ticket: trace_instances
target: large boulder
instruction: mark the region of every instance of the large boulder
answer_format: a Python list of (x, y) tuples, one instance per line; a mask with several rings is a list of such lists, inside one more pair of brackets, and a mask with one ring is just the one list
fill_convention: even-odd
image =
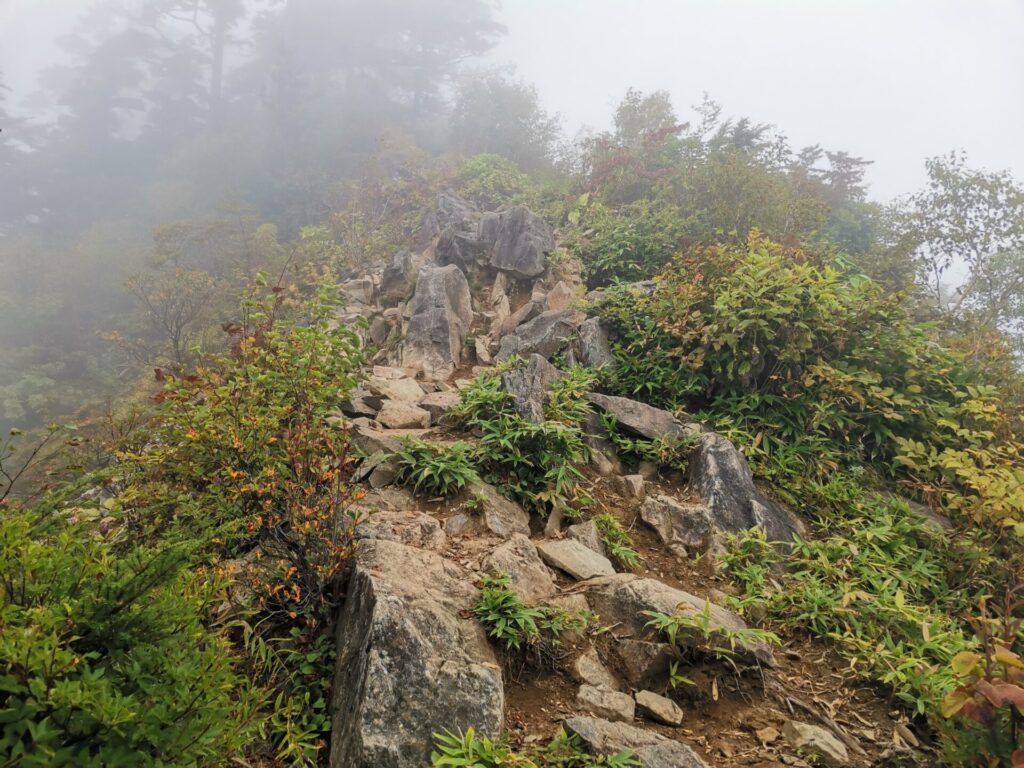
[(514, 408), (519, 415), (530, 422), (540, 423), (545, 419), (544, 410), (549, 398), (549, 391), (552, 385), (565, 378), (566, 374), (556, 368), (545, 358), (538, 354), (531, 354), (527, 363), (521, 362), (501, 374), (502, 388), (511, 395)]
[(504, 699), (501, 671), (479, 623), (468, 617), (476, 595), (470, 574), (438, 554), (386, 539), (362, 541), (337, 630), (338, 651), (332, 697), (332, 731), (330, 765), (334, 768), (417, 768), (429, 764), (433, 733), (446, 729), (461, 730), (471, 727), (496, 738), (502, 730)]
[(663, 438), (676, 438), (683, 440), (695, 438), (700, 432), (699, 426), (682, 422), (670, 412), (627, 398), (591, 392), (584, 397), (591, 403), (615, 418), (618, 425), (634, 433), (651, 440)]
[(713, 524), (720, 531), (737, 532), (756, 527), (763, 528), (770, 540), (788, 542), (792, 540), (793, 535), (805, 533), (802, 521), (783, 505), (770, 499), (754, 485), (752, 473), (746, 460), (726, 438), (716, 433), (705, 433), (698, 439), (689, 461), (691, 486), (701, 498), (710, 511)]
[(517, 355), (525, 357), (535, 353), (549, 359), (557, 353), (577, 329), (584, 318), (581, 312), (570, 310), (544, 312), (501, 338), (497, 359), (502, 361)]
[(419, 273), (414, 296), (407, 310), (410, 316), (408, 328), (402, 351), (402, 363), (404, 367), (422, 370), (426, 378), (439, 379), (447, 378), (461, 362), (462, 346), (473, 319), (470, 290), (465, 275), (456, 265), (439, 267), (424, 267)]
[(601, 554), (591, 549), (576, 539), (565, 539), (540, 542), (537, 547), (542, 559), (551, 566), (567, 573), (575, 579), (588, 579), (600, 576), (608, 576), (615, 573), (614, 568), (609, 560)]
[(546, 255), (554, 246), (554, 240), (551, 228), (544, 220), (530, 211), (524, 206), (516, 206), (502, 213), (497, 228), (494, 246), (490, 263), (495, 268), (508, 273), (518, 279), (529, 279), (537, 277), (544, 272)]
[[(646, 625), (649, 619), (643, 612), (648, 611), (672, 615), (679, 613), (695, 615), (703, 611), (708, 602), (688, 592), (671, 587), (655, 579), (640, 577), (633, 574), (617, 574), (612, 576), (593, 579), (587, 596), (590, 606), (600, 617), (603, 624), (618, 626), (621, 632), (631, 631), (637, 638), (652, 632)], [(745, 629), (747, 625), (738, 615), (720, 606), (710, 603), (710, 627), (734, 630)], [(774, 661), (770, 647), (761, 642), (738, 643), (737, 650), (750, 659), (769, 664)], [(679, 643), (686, 643), (687, 638), (680, 636)]]
[(589, 753), (596, 756), (608, 756), (622, 752), (630, 752), (643, 768), (708, 768), (707, 764), (688, 746), (652, 731), (643, 730), (624, 723), (615, 723), (592, 717), (571, 717), (564, 722), (565, 729), (571, 734), (578, 736)]

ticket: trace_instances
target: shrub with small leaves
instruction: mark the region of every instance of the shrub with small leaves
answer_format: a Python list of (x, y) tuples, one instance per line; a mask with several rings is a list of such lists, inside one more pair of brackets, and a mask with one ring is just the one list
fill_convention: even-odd
[(391, 455), (398, 463), (397, 483), (409, 485), (417, 495), (428, 497), (450, 497), (457, 494), (477, 476), (472, 464), (473, 454), (472, 447), (462, 441), (446, 447), (432, 446), (419, 439), (407, 437), (402, 440), (402, 448)]

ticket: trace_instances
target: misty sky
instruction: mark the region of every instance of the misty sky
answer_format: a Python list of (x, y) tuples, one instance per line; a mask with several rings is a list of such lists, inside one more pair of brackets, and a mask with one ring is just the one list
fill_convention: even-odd
[[(726, 113), (778, 124), (796, 148), (813, 142), (875, 160), (869, 174), (872, 196), (883, 199), (918, 188), (924, 182), (923, 158), (957, 148), (967, 149), (971, 163), (991, 169), (1008, 168), (1024, 180), (1024, 0), (648, 0), (502, 0), (501, 16), (509, 32), (491, 59), (515, 64), (521, 76), (537, 84), (545, 107), (561, 114), (570, 135), (583, 124), (602, 129), (626, 87), (668, 90), (685, 118), (705, 90), (724, 106)], [(0, 0), (0, 65), (17, 101), (31, 90), (37, 70), (59, 53), (54, 40), (68, 31), (77, 13), (91, 0)]]

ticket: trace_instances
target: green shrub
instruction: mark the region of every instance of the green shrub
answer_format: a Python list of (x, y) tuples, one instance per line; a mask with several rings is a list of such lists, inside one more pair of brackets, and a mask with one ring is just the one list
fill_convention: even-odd
[(519, 651), (531, 649), (535, 651), (549, 651), (560, 643), (560, 634), (571, 631), (580, 632), (586, 629), (593, 619), (589, 614), (569, 613), (557, 607), (527, 605), (511, 587), (511, 578), (506, 574), (484, 575), (478, 600), (474, 608), (474, 614), (487, 630), (489, 636), (495, 639), (508, 651)]
[(448, 731), (434, 735), (436, 749), (431, 756), (433, 768), (464, 766), (468, 768), (499, 768), (504, 765), (513, 768), (639, 768), (640, 764), (629, 752), (621, 752), (607, 756), (593, 756), (583, 751), (581, 740), (574, 734), (570, 736), (562, 729), (551, 743), (540, 749), (535, 749), (529, 757), (514, 752), (502, 741), (494, 742), (486, 737), (477, 737), (473, 728), (467, 728), (465, 732), (455, 733)]
[(684, 232), (685, 218), (679, 209), (668, 204), (640, 201), (613, 210), (598, 202), (591, 202), (576, 214), (578, 228), (569, 234), (568, 248), (584, 263), (587, 283), (590, 288), (605, 286), (617, 281), (631, 282), (654, 277), (680, 249)]
[(462, 163), (455, 180), (456, 191), (462, 196), (470, 200), (484, 210), (495, 210), (517, 203), (529, 204), (535, 196), (536, 192), (529, 176), (521, 171), (512, 161), (500, 155), (492, 154), (480, 154), (468, 158)]
[(603, 512), (593, 517), (603, 542), (612, 559), (622, 567), (628, 570), (632, 570), (639, 566), (640, 556), (634, 548), (633, 542), (629, 535), (615, 517), (607, 512)]
[(404, 485), (411, 485), (416, 494), (428, 497), (450, 497), (457, 494), (477, 476), (472, 463), (472, 447), (462, 441), (442, 449), (414, 438), (403, 438), (402, 448), (393, 455), (398, 464), (397, 482)]
[[(0, 763), (23, 766), (93, 765), (124, 766), (216, 764), (243, 753), (254, 737), (261, 691), (247, 687), (227, 640), (204, 622), (224, 582), (192, 568), (198, 546), (184, 543), (149, 545), (114, 536), (96, 523), (73, 523), (61, 508), (44, 503), (33, 509), (8, 509), (0, 523)], [(75, 513), (87, 519), (86, 509)]]
[(652, 297), (616, 290), (601, 310), (615, 337), (616, 365), (606, 372), (605, 387), (628, 396), (658, 390), (660, 405), (685, 407), (743, 445), (756, 467), (765, 476), (791, 488), (790, 501), (798, 501), (789, 481), (796, 477), (824, 476), (839, 468), (871, 463), (890, 474), (904, 439), (926, 443), (940, 449), (987, 439), (994, 389), (970, 386), (971, 370), (936, 342), (929, 328), (912, 323), (897, 296), (886, 296), (871, 280), (850, 270), (838, 259), (780, 246), (753, 234), (746, 248), (707, 248), (692, 250), (665, 270)]
[[(555, 506), (579, 509), (591, 501), (580, 481), (584, 478), (578, 466), (589, 460), (590, 452), (579, 422), (589, 410), (589, 405), (581, 398), (589, 380), (582, 370), (571, 373), (567, 379), (554, 387), (545, 414), (545, 420), (538, 423), (525, 419), (516, 412), (510, 397), (501, 388), (499, 369), (482, 373), (461, 394), (461, 404), (449, 412), (451, 418), (480, 435), (480, 445), (476, 454), (476, 463), (486, 480), (496, 485), (502, 492), (530, 509), (543, 513)], [(509, 365), (523, 365), (525, 361), (517, 360)]]
[[(980, 594), (999, 588), (998, 565), (968, 540), (949, 541), (932, 531), (926, 522), (910, 514), (904, 503), (839, 488), (822, 493), (820, 500), (833, 493), (825, 521), (825, 536), (816, 542), (796, 539), (787, 555), (772, 545), (756, 530), (739, 535), (723, 558), (727, 572), (743, 586), (746, 593), (736, 604), (744, 612), (756, 604), (784, 626), (831, 639), (851, 661), (851, 670), (863, 677), (883, 683), (914, 713), (936, 715), (941, 698), (953, 685), (949, 664), (955, 655), (973, 645), (956, 616), (969, 612)], [(784, 560), (788, 567), (784, 577), (773, 575), (773, 565)], [(858, 479), (834, 480), (835, 485), (856, 486)]]

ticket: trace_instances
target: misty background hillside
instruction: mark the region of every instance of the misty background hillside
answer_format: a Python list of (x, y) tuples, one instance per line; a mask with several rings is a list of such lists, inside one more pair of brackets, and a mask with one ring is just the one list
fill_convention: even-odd
[[(562, 183), (586, 171), (588, 144), (612, 128), (617, 105), (628, 88), (666, 94), (661, 124), (687, 123), (686, 135), (734, 146), (751, 163), (791, 178), (798, 166), (821, 187), (835, 238), (854, 257), (878, 245), (876, 198), (885, 203), (923, 187), (925, 157), (965, 148), (971, 165), (1022, 169), (1024, 158), (1014, 126), (1024, 125), (1021, 52), (1012, 31), (1022, 28), (1021, 8), (1011, 3), (885, 8), (871, 3), (838, 12), (797, 2), (774, 9), (742, 3), (726, 12), (686, 3), (645, 3), (627, 12), (617, 3), (448, 2), (367, 3), (320, 0), (178, 0), (35, 3), (13, 0), (0, 9), (0, 110), (3, 184), (0, 191), (0, 346), (0, 426), (33, 425), (68, 415), (114, 391), (136, 365), (158, 362), (140, 321), (140, 273), (182, 263), (228, 280), (300, 235), (304, 227), (329, 224), (342, 240), (374, 222), (343, 217), (362, 179), (422, 178), (458, 156), (497, 152), (525, 171)], [(771, 229), (755, 216), (744, 222), (714, 222), (723, 232), (751, 224)], [(707, 92), (722, 104), (696, 113)], [(834, 154), (799, 152), (812, 144)], [(964, 279), (960, 264), (946, 281)], [(837, 48), (832, 31), (846, 32)], [(857, 33), (873, 35), (862, 47)]]

